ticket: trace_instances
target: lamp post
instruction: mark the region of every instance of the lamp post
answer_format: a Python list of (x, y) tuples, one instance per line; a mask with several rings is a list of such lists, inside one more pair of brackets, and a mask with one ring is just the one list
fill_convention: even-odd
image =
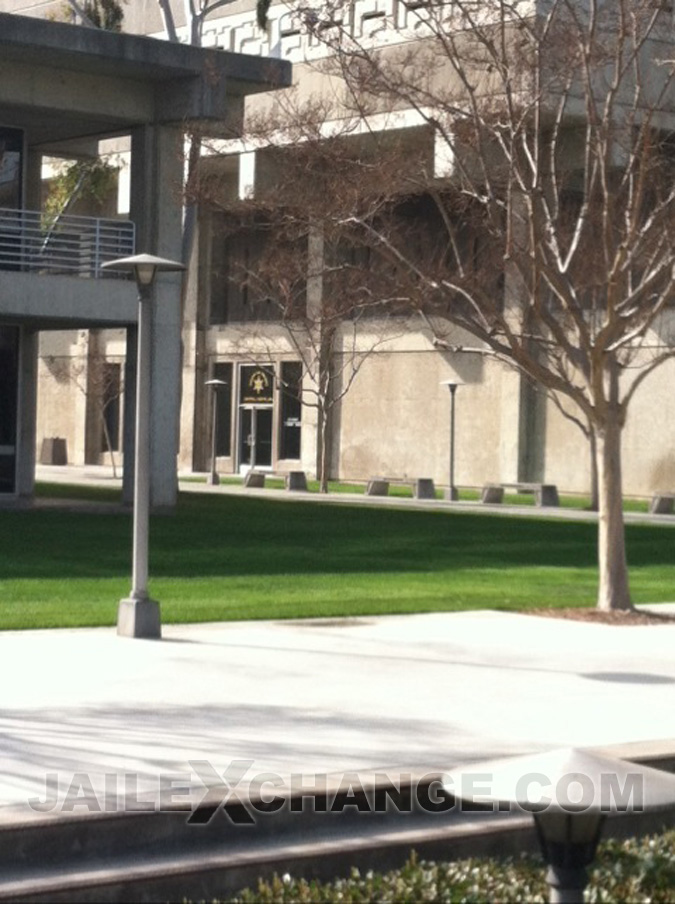
[(473, 764), (450, 772), (445, 776), (444, 790), (456, 798), (477, 803), (490, 803), (501, 811), (515, 808), (533, 814), (541, 851), (548, 866), (547, 879), (551, 904), (581, 904), (587, 880), (586, 869), (593, 861), (606, 816), (610, 814), (646, 814), (675, 807), (675, 776), (653, 768), (587, 751), (568, 748), (535, 755)]
[(138, 290), (138, 320), (134, 476), (132, 586), (129, 597), (120, 600), (118, 611), (117, 633), (122, 636), (141, 638), (161, 638), (161, 625), (159, 603), (149, 598), (148, 590), (148, 539), (150, 496), (150, 437), (149, 430), (151, 369), (152, 289), (157, 272), (180, 271), (186, 269), (182, 263), (146, 254), (117, 259), (103, 264), (101, 268), (134, 274)]
[(215, 378), (205, 381), (205, 385), (212, 387), (212, 411), (211, 426), (212, 430), (211, 453), (211, 470), (207, 480), (207, 484), (215, 486), (219, 485), (220, 481), (216, 466), (217, 444), (218, 405), (217, 404), (218, 390), (228, 385), (225, 381)]
[(444, 385), (449, 388), (451, 401), (450, 410), (450, 440), (449, 463), (449, 486), (447, 498), (451, 501), (457, 501), (459, 497), (458, 492), (454, 480), (455, 454), (455, 395), (460, 382), (449, 380), (447, 381), (442, 381), (440, 385)]

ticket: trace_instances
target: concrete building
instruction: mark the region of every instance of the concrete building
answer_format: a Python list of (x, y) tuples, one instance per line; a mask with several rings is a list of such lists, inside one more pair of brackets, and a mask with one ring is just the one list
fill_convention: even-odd
[[(478, 486), (488, 482), (545, 481), (571, 492), (588, 491), (590, 452), (581, 431), (562, 416), (556, 406), (515, 371), (484, 358), (439, 350), (423, 321), (410, 318), (387, 326), (388, 335), (379, 335), (377, 325), (361, 341), (374, 347), (348, 391), (331, 410), (329, 471), (335, 478), (364, 480), (376, 474), (399, 478), (431, 477), (439, 484), (448, 484), (450, 398), (443, 381), (456, 380), (462, 384), (456, 395), (456, 484)], [(225, 243), (213, 213), (202, 207), (182, 312), (182, 394), (178, 464), (184, 469), (207, 470), (214, 428), (209, 380), (217, 377), (228, 385), (217, 396), (217, 462), (220, 472), (241, 473), (252, 466), (282, 473), (300, 468), (315, 473), (319, 446), (315, 407), (298, 402), (304, 387), (306, 401), (312, 398), (303, 358), (286, 330), (272, 320), (245, 314), (241, 287), (220, 279), (229, 257), (251, 254), (245, 243)], [(316, 65), (326, 51), (284, 3), (271, 6), (267, 31), (257, 28), (252, 0), (237, 0), (207, 17), (202, 30), (202, 45), (254, 55), (261, 67), (285, 60), (293, 62), (295, 82), (306, 95), (322, 84)], [(646, 495), (675, 487), (675, 419), (663, 415), (670, 407), (675, 363), (669, 362), (649, 377), (639, 389), (624, 431), (624, 487), (627, 494)], [(398, 0), (360, 0), (350, 6), (350, 29), (363, 40), (387, 44), (410, 39), (417, 24), (416, 5)], [(223, 192), (242, 197), (271, 177), (264, 155), (230, 143), (221, 145), (220, 162)], [(92, 415), (81, 398), (70, 423), (54, 418), (54, 404), (40, 404), (37, 440), (68, 431), (71, 460), (98, 460), (102, 446), (84, 441)], [(125, 6), (125, 29), (160, 37), (165, 33), (157, 4), (138, 0)], [(71, 413), (78, 392), (53, 380), (46, 353), (42, 358), (41, 399), (48, 400), (61, 391), (69, 396)], [(95, 338), (108, 365), (121, 367), (125, 346), (119, 334), (107, 333)], [(395, 127), (421, 136), (420, 124), (402, 112)], [(76, 359), (79, 353), (76, 334), (64, 339), (63, 357)], [(671, 342), (675, 331), (670, 314), (654, 343)], [(429, 150), (440, 175), (447, 162), (433, 145)], [(186, 39), (187, 28), (178, 5), (174, 4), (179, 34)], [(23, 0), (5, 0), (5, 4), (17, 8)], [(383, 21), (396, 23), (384, 34)]]
[[(64, 403), (75, 398), (70, 372), (59, 371), (54, 349), (60, 344), (68, 356), (86, 330), (113, 330), (119, 357), (107, 366), (124, 367), (126, 390), (118, 419), (132, 426), (137, 303), (135, 286), (127, 280), (103, 278), (101, 263), (140, 251), (180, 260), (182, 219), (181, 200), (183, 127), (186, 121), (221, 123), (226, 116), (233, 125), (240, 118), (245, 94), (269, 88), (271, 73), (283, 83), (289, 76), (290, 66), (185, 46), (172, 46), (152, 38), (110, 33), (0, 12), (0, 492), (27, 496), (33, 491), (36, 451), (62, 435), (72, 417)], [(152, 501), (157, 506), (175, 503), (180, 395), (180, 279), (165, 273), (156, 285), (153, 307), (151, 414)], [(96, 156), (101, 140), (123, 136), (129, 150), (129, 219), (46, 214), (42, 205), (43, 159), (48, 156), (75, 159)], [(48, 345), (39, 366), (52, 374), (42, 397), (41, 423), (38, 428), (38, 350), (41, 333), (60, 337)], [(126, 451), (133, 445), (133, 427), (123, 430)], [(125, 469), (125, 480), (130, 487), (132, 468)]]

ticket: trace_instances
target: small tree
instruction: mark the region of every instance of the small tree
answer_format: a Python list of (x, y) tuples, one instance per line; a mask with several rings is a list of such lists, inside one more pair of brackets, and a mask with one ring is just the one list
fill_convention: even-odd
[[(369, 191), (372, 173), (362, 166), (359, 173), (368, 203), (360, 200), (346, 218), (344, 205), (337, 205), (332, 217), (346, 222), (395, 266), (417, 309), (457, 330), (457, 348), (475, 348), (517, 368), (582, 414), (596, 441), (599, 494), (599, 608), (631, 608), (622, 509), (621, 435), (628, 410), (640, 386), (675, 350), (659, 339), (675, 286), (675, 94), (670, 6), (648, 0), (497, 0), (489, 2), (428, 0), (406, 6), (406, 25), (383, 20), (379, 36), (359, 36), (351, 26), (350, 3), (325, 3), (304, 17), (305, 27), (328, 52), (321, 71), (343, 85), (343, 120), (373, 137), (375, 119), (391, 111), (417, 124), (421, 142), (426, 131), (428, 157), (400, 163), (405, 172), (385, 198)], [(428, 199), (435, 211), (406, 233), (396, 214), (403, 181), (409, 193)], [(424, 248), (410, 240), (431, 221)]]

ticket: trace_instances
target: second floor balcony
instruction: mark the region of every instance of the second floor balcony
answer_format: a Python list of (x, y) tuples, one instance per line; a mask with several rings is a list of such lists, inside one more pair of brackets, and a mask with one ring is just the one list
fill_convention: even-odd
[(40, 211), (0, 208), (0, 270), (18, 271), (54, 275), (58, 274), (96, 279), (115, 275), (100, 269), (104, 262), (135, 254), (135, 227), (131, 221), (67, 215), (51, 217)]

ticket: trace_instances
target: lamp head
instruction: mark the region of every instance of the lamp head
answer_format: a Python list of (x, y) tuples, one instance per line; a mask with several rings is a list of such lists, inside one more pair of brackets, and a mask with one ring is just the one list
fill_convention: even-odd
[(139, 254), (128, 257), (109, 261), (101, 265), (101, 269), (105, 269), (117, 272), (133, 273), (139, 290), (146, 290), (151, 287), (158, 272), (169, 272), (184, 271), (186, 267), (182, 263), (148, 254)]
[(443, 386), (447, 386), (451, 393), (454, 394), (458, 386), (463, 385), (460, 381), (454, 380), (447, 380), (445, 381), (441, 381), (439, 385)]

